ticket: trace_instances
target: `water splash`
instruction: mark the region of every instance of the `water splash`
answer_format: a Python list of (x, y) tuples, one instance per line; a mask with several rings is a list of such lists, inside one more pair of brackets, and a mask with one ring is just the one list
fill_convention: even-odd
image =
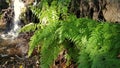
[(4, 39), (11, 38), (12, 39), (18, 36), (19, 31), (21, 27), (19, 24), (21, 23), (20, 20), (20, 15), (22, 14), (23, 10), (25, 7), (25, 3), (20, 0), (14, 0), (14, 16), (13, 25), (13, 29), (12, 29), (6, 34), (1, 35), (3, 39), (4, 37)]

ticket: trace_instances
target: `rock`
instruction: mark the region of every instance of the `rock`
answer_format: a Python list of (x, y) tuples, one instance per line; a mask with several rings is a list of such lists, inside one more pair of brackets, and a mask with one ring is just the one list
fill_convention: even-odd
[(109, 1), (105, 7), (106, 8), (102, 10), (103, 14), (104, 17), (106, 21), (113, 22), (120, 22), (120, 6), (119, 8), (120, 2), (116, 3), (112, 2), (114, 3), (109, 3)]
[(13, 22), (14, 15), (13, 8), (9, 7), (9, 8), (3, 10), (4, 12), (2, 15), (1, 21), (3, 21), (0, 23), (4, 24), (5, 30), (5, 32), (7, 32), (11, 30), (13, 25), (12, 21)]
[(26, 4), (27, 5), (33, 4), (32, 3), (36, 0), (23, 0)]
[[(3, 23), (4, 21), (2, 19), (0, 19), (0, 30), (2, 30), (5, 29), (5, 25), (7, 24)], [(1, 32), (1, 31), (0, 32)]]
[(0, 39), (0, 44), (1, 42), (0, 47), (0, 55), (14, 56), (16, 55), (19, 56), (26, 56), (28, 51), (28, 42), (26, 41), (24, 41), (26, 40), (22, 38), (18, 39), (18, 38), (14, 40), (9, 39), (5, 40), (1, 38)]
[(9, 4), (5, 1), (7, 0), (0, 0), (0, 11), (1, 13), (2, 9), (4, 9), (8, 8)]
[(16, 45), (16, 47), (11, 48), (7, 49), (7, 52), (9, 56), (16, 56), (14, 55), (21, 56), (26, 56), (28, 52), (28, 45), (24, 42), (20, 42), (20, 43)]
[(72, 1), (70, 5), (71, 8), (69, 8), (69, 12), (75, 13), (74, 14), (78, 17), (88, 17), (95, 20), (102, 21), (100, 20), (104, 21), (115, 22), (119, 22), (120, 24), (120, 0), (75, 0), (77, 1)]

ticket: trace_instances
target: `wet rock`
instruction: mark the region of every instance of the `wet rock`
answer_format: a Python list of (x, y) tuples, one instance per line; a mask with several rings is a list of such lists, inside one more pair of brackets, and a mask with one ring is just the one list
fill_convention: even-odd
[(0, 11), (1, 13), (2, 9), (6, 9), (9, 5), (6, 1), (7, 0), (0, 0)]
[(2, 55), (15, 56), (15, 55), (20, 56), (26, 56), (28, 51), (28, 42), (25, 41), (25, 39), (21, 39), (9, 40), (0, 39), (0, 44), (1, 42), (0, 47), (0, 54)]
[(7, 54), (10, 56), (16, 56), (14, 55), (21, 56), (22, 57), (27, 56), (28, 50), (28, 44), (27, 43), (23, 41), (24, 42), (20, 42), (16, 45), (15, 46), (15, 47), (8, 48), (7, 50)]
[(1, 18), (0, 20), (0, 32), (4, 31), (5, 27), (6, 24), (2, 22), (4, 22)]
[(3, 10), (4, 13), (2, 15), (2, 23), (5, 24), (5, 32), (7, 32), (11, 30), (12, 29), (13, 23), (12, 24), (14, 16), (13, 8), (9, 7), (9, 8)]

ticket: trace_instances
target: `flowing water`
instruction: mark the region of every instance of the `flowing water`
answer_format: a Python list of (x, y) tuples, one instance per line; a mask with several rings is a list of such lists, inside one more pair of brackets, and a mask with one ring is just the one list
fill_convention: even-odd
[(14, 6), (13, 4), (14, 8), (14, 14), (13, 27), (9, 32), (6, 33), (8, 34), (3, 34), (0, 36), (4, 39), (10, 39), (8, 38), (12, 39), (16, 38), (18, 35), (20, 28), (21, 30), (20, 22), (21, 24), (20, 17), (21, 13), (22, 14), (24, 8), (26, 8), (25, 5), (25, 3), (20, 0), (14, 0)]
[[(27, 53), (28, 55), (28, 48), (29, 48), (28, 44), (30, 37), (34, 34), (32, 33), (23, 33), (19, 34), (19, 30), (21, 29), (21, 23), (22, 25), (21, 19), (20, 17), (23, 12), (24, 14), (24, 11), (26, 11), (25, 3), (24, 3), (20, 0), (14, 0), (13, 5), (11, 5), (15, 8), (12, 8), (12, 11), (9, 11), (13, 13), (14, 10), (14, 16), (10, 15), (12, 16), (10, 18), (8, 17), (10, 20), (11, 18), (10, 23), (8, 19), (8, 21), (5, 21), (4, 29), (2, 31), (1, 29), (0, 38), (0, 68), (22, 68), (20, 67), (25, 68), (31, 68), (32, 65), (32, 68), (39, 68), (39, 64), (38, 59), (39, 61), (39, 57), (40, 56), (36, 55), (40, 53), (36, 53), (39, 51), (35, 51), (35, 54), (31, 57), (28, 58)], [(10, 25), (9, 24), (11, 25), (7, 27), (6, 24)], [(35, 7), (36, 3), (36, 1), (34, 4)], [(9, 29), (10, 26), (10, 30), (6, 30)], [(5, 34), (2, 33), (6, 32), (5, 33)], [(9, 14), (7, 15), (9, 16)], [(7, 20), (6, 18), (5, 20)]]

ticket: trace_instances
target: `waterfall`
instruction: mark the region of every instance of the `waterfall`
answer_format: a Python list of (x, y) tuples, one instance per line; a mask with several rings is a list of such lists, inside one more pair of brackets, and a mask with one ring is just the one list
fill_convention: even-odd
[(8, 38), (14, 38), (18, 36), (18, 33), (21, 27), (20, 24), (21, 23), (20, 20), (20, 16), (22, 13), (24, 8), (26, 8), (25, 5), (25, 3), (20, 0), (14, 0), (14, 6), (13, 4), (14, 8), (14, 14), (13, 27), (7, 34), (0, 35), (5, 39)]

